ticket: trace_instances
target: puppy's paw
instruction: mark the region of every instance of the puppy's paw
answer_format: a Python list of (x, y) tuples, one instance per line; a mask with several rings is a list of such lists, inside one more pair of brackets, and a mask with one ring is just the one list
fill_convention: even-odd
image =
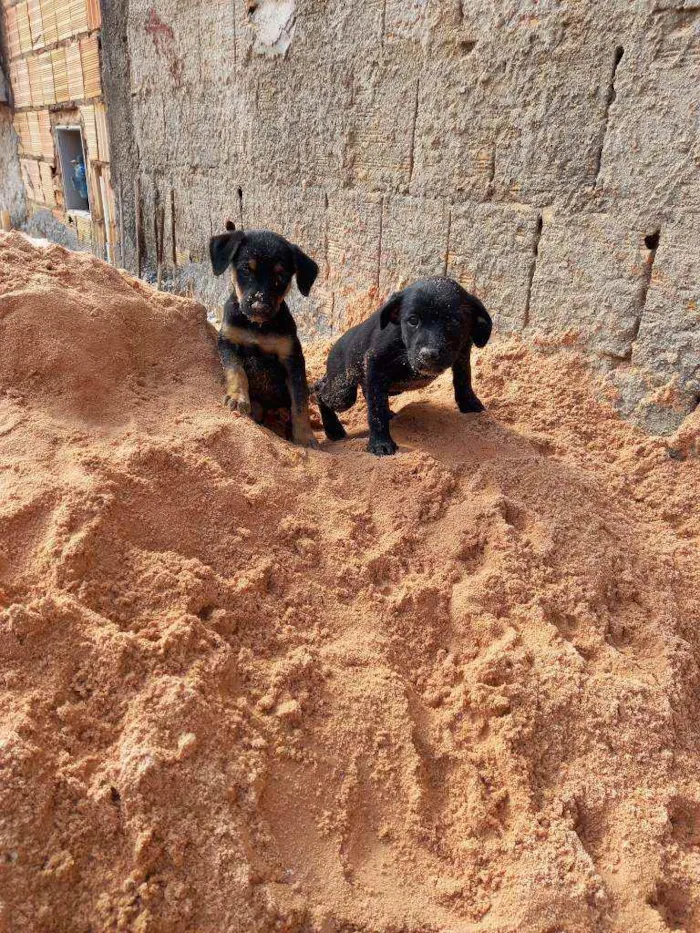
[(459, 409), (461, 413), (477, 413), (485, 411), (485, 407), (478, 397), (472, 393), (472, 395), (467, 398), (462, 400), (459, 404)]
[(247, 396), (240, 394), (242, 395), (226, 395), (224, 399), (224, 405), (232, 411), (243, 415), (250, 416), (251, 414), (251, 405), (250, 400)]
[(367, 448), (368, 451), (376, 456), (390, 456), (395, 454), (398, 449), (398, 447), (392, 439), (384, 439), (370, 438)]
[(314, 434), (310, 432), (309, 434), (305, 434), (302, 436), (296, 435), (293, 439), (294, 444), (300, 446), (317, 450), (321, 448)]
[(347, 437), (347, 433), (342, 424), (338, 420), (338, 423), (332, 425), (324, 426), (326, 435), (327, 435), (328, 439), (335, 442), (340, 441)]
[(294, 430), (292, 435), (294, 444), (313, 449), (319, 449), (319, 444), (314, 434), (309, 424), (309, 426), (300, 427)]

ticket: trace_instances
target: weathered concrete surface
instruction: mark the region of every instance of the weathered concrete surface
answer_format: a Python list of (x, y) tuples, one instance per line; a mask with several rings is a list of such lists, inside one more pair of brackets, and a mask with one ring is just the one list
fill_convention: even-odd
[(4, 35), (3, 17), (0, 13), (0, 211), (9, 211), (13, 225), (18, 226), (22, 223), (26, 215), (26, 205), (23, 185), (21, 179), (18, 151), (18, 138), (13, 126), (11, 105), (12, 99), (6, 64), (6, 39)]
[(643, 234), (618, 218), (596, 213), (573, 216), (545, 211), (535, 272), (532, 285), (528, 324), (535, 331), (551, 334), (569, 332), (603, 357), (620, 360), (629, 359), (644, 310), (645, 289), (652, 252), (646, 248)]
[[(166, 273), (211, 304), (222, 301), (227, 283), (206, 278), (206, 241), (229, 217), (250, 227), (267, 225), (295, 240), (318, 260), (322, 274), (310, 300), (292, 302), (306, 333), (336, 331), (374, 308), (387, 293), (419, 275), (449, 272), (484, 299), (501, 331), (573, 335), (619, 386), (621, 409), (656, 431), (670, 431), (697, 402), (700, 225), (700, 8), (682, 0), (637, 0), (633, 3), (544, 0), (225, 0), (130, 0), (104, 6), (104, 59), (115, 153), (113, 169), (123, 199), (124, 259), (134, 269), (137, 248), (135, 218), (140, 211), (144, 268), (154, 266), (153, 218), (156, 201), (166, 206), (165, 257), (178, 256), (179, 268)], [(140, 183), (141, 205), (135, 205), (135, 177)]]
[(49, 209), (39, 209), (34, 211), (24, 224), (22, 230), (30, 236), (39, 239), (45, 239), (61, 245), (73, 251), (89, 251), (89, 246), (80, 242), (77, 235), (77, 231), (70, 225), (61, 223)]
[(134, 191), (138, 158), (136, 148), (137, 144), (132, 124), (131, 71), (130, 51), (127, 40), (128, 3), (113, 3), (108, 0), (100, 0), (102, 20), (102, 35), (101, 58), (103, 87), (107, 104), (107, 119), (111, 143), (112, 177), (119, 220), (119, 260), (124, 267), (136, 271), (137, 261), (136, 213)]
[(632, 413), (651, 430), (662, 433), (674, 424), (679, 424), (687, 410), (696, 406), (700, 400), (700, 302), (696, 285), (698, 270), (698, 249), (694, 248), (700, 227), (700, 213), (690, 213), (679, 220), (667, 225), (660, 240), (638, 335), (632, 350), (629, 377), (631, 383), (625, 396), (629, 405), (640, 399)]
[(700, 32), (700, 9), (697, 4), (685, 9), (679, 3), (654, 3), (652, 12), (643, 20), (647, 28), (634, 44), (626, 47), (616, 74), (615, 85), (616, 96), (610, 107), (609, 120), (604, 140), (598, 184), (608, 210), (619, 212), (640, 226), (657, 227), (666, 220), (700, 210)]
[(453, 206), (449, 231), (449, 248), (447, 272), (480, 297), (495, 317), (501, 330), (508, 332), (519, 332), (524, 330), (528, 316), (529, 300), (532, 279), (536, 270), (542, 220), (541, 212), (528, 205), (516, 203), (500, 203), (489, 201), (478, 203), (468, 201)]
[(26, 215), (26, 207), (23, 184), (21, 179), (17, 145), (17, 136), (13, 126), (10, 108), (0, 103), (0, 209), (9, 211), (13, 225), (20, 227)]

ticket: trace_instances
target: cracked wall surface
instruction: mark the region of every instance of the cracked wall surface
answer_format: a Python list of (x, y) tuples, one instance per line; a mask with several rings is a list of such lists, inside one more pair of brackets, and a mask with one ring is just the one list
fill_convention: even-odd
[(17, 138), (12, 120), (12, 114), (10, 108), (0, 103), (0, 211), (8, 211), (13, 225), (20, 225), (24, 220), (26, 213), (26, 208), (24, 190), (20, 173), (20, 165), (18, 153)]
[(113, 138), (121, 141), (114, 159), (127, 265), (153, 268), (155, 205), (165, 205), (165, 274), (212, 306), (223, 301), (226, 282), (214, 281), (205, 263), (208, 238), (229, 218), (246, 226), (269, 226), (297, 241), (318, 259), (322, 274), (312, 300), (294, 304), (306, 333), (333, 334), (373, 309), (388, 292), (421, 275), (450, 273), (479, 295), (493, 313), (500, 332), (562, 336), (586, 348), (619, 390), (621, 410), (658, 432), (671, 431), (700, 398), (700, 173), (700, 5), (677, 0), (637, 0), (633, 3), (537, 0), (230, 0), (222, 1), (130, 0), (122, 4), (103, 4), (105, 76)]
[(0, 16), (0, 212), (8, 212), (12, 224), (17, 225), (22, 223), (26, 214), (26, 204), (20, 169), (18, 141), (12, 120), (12, 98), (10, 85), (6, 73), (7, 67), (5, 51), (6, 43), (1, 14)]

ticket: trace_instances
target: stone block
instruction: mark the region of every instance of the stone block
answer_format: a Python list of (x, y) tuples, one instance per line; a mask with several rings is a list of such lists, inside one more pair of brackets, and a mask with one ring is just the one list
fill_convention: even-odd
[(338, 190), (329, 195), (328, 218), (328, 239), (329, 283), (334, 295), (332, 316), (334, 330), (340, 330), (363, 319), (378, 305), (380, 277), (380, 245), (382, 233), (383, 196), (357, 191)]
[(449, 219), (449, 206), (445, 201), (396, 196), (386, 198), (383, 214), (381, 252), (380, 291), (382, 295), (403, 288), (417, 279), (445, 274), (445, 268)]
[[(633, 217), (639, 226), (656, 226), (686, 211), (700, 212), (700, 135), (697, 130), (700, 112), (700, 10), (695, 9), (657, 9), (651, 14), (643, 36), (636, 41), (626, 42), (616, 75), (614, 100), (611, 104), (602, 155), (599, 186), (605, 208)], [(694, 99), (687, 96), (690, 89), (695, 89)]]
[(531, 292), (528, 324), (532, 330), (549, 335), (570, 333), (577, 336), (580, 344), (600, 356), (620, 360), (629, 358), (639, 327), (651, 253), (645, 245), (643, 232), (623, 223), (619, 218), (598, 214), (545, 214)]
[(493, 189), (495, 198), (528, 202), (538, 206), (567, 205), (595, 183), (605, 123), (618, 32), (631, 22), (630, 14), (608, 8), (603, 23), (598, 7), (579, 5), (574, 9), (557, 3), (509, 3), (496, 22), (490, 38), (490, 79), (481, 86), (491, 108), (501, 115), (496, 129)]
[(419, 68), (415, 62), (408, 61), (402, 64), (372, 62), (360, 65), (354, 73), (352, 85), (352, 99), (348, 117), (348, 138), (345, 152), (350, 183), (371, 190), (408, 192), (412, 172), (419, 88)]
[(539, 237), (539, 213), (527, 205), (467, 202), (453, 207), (451, 215), (449, 252), (447, 268), (449, 275), (482, 300), (493, 318), (496, 328), (502, 332), (517, 332), (525, 328), (530, 284), (535, 264), (535, 252)]
[[(627, 390), (628, 401), (642, 401), (642, 410), (653, 404), (654, 389), (669, 386), (671, 395), (667, 400), (677, 413), (686, 414), (695, 409), (700, 401), (700, 269), (698, 265), (697, 232), (700, 228), (700, 214), (689, 216), (662, 228), (652, 274), (637, 338), (632, 352), (631, 363), (639, 375), (634, 386)], [(676, 418), (669, 423), (675, 427)]]
[[(487, 196), (493, 176), (493, 159), (496, 116), (483, 106), (484, 89), (479, 84), (480, 64), (473, 54), (463, 56), (446, 67), (442, 61), (426, 63), (419, 77), (410, 189), (412, 195), (436, 198), (443, 197), (458, 200), (466, 198), (482, 199)], [(402, 107), (411, 109), (410, 97), (402, 102)]]

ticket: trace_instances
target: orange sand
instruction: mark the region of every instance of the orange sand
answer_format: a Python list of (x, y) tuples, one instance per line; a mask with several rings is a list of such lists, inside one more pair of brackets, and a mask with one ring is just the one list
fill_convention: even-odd
[(498, 342), (479, 355), (475, 384), (490, 413), (463, 417), (455, 410), (447, 377), (423, 393), (402, 396), (393, 429), (402, 454), (382, 461), (366, 455), (363, 411), (351, 414), (351, 440), (308, 453), (224, 409), (216, 356), (200, 306), (156, 292), (88, 256), (37, 246), (12, 233), (0, 237), (0, 930), (14, 933), (41, 931), (419, 933), (700, 930), (700, 591), (698, 422), (689, 421), (669, 445), (620, 421), (572, 350), (538, 352), (514, 340)]

